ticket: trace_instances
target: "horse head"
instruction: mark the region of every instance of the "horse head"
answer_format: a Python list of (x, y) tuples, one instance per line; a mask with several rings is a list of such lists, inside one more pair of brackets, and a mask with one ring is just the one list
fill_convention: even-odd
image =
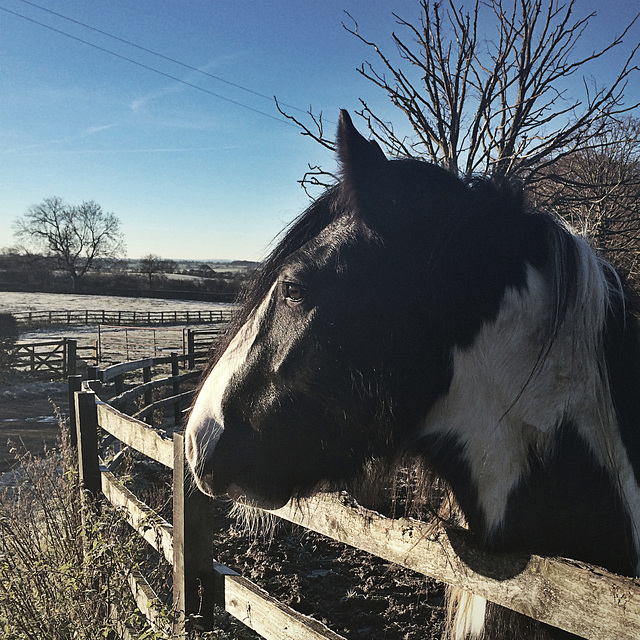
[[(341, 166), (341, 183), (327, 191), (296, 221), (265, 264), (199, 392), (187, 426), (187, 454), (199, 488), (210, 494), (228, 493), (265, 506), (280, 506), (292, 496), (306, 495), (323, 483), (336, 484), (357, 473), (370, 458), (391, 457), (417, 437), (416, 429), (434, 402), (445, 394), (451, 381), (451, 348), (470, 344), (482, 322), (496, 315), (505, 286), (524, 286), (525, 268), (512, 257), (519, 249), (512, 240), (506, 241), (505, 207), (471, 192), (462, 181), (437, 166), (415, 160), (387, 160), (377, 144), (359, 135), (346, 112), (341, 113), (336, 146)], [(527, 230), (531, 247), (542, 232), (532, 217)], [(536, 247), (530, 261), (539, 260)]]

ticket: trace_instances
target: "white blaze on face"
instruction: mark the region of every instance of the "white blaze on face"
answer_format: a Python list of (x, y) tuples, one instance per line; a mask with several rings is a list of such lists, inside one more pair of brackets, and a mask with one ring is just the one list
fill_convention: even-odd
[(241, 370), (253, 345), (276, 284), (272, 287), (262, 303), (249, 317), (230, 342), (225, 351), (209, 374), (199, 393), (188, 421), (185, 434), (187, 460), (195, 473), (211, 456), (224, 430), (224, 418), (222, 406), (225, 393), (234, 376)]

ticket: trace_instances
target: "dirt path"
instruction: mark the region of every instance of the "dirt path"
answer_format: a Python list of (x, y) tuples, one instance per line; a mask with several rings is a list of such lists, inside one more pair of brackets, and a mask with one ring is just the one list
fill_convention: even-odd
[(53, 402), (65, 416), (68, 412), (67, 385), (61, 381), (34, 380), (21, 376), (0, 379), (0, 474), (9, 471), (15, 464), (15, 456), (11, 451), (12, 445), (19, 449), (26, 449), (37, 455), (41, 455), (46, 447), (54, 447), (59, 431)]

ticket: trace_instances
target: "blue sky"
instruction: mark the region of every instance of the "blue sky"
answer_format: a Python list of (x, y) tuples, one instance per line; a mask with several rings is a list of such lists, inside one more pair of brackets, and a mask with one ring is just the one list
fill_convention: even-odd
[[(171, 259), (262, 259), (276, 234), (309, 203), (298, 182), (309, 164), (334, 165), (329, 153), (281, 120), (272, 102), (92, 31), (21, 0), (0, 0), (0, 248), (15, 244), (10, 222), (47, 196), (59, 196), (71, 204), (93, 199), (120, 218), (130, 258), (153, 253)], [(392, 52), (391, 33), (397, 27), (392, 11), (410, 20), (419, 16), (418, 0), (264, 0), (35, 0), (35, 4), (188, 65), (296, 107), (322, 112), (333, 130), (340, 107), (355, 111), (362, 97), (380, 113), (399, 121), (384, 95), (354, 71), (362, 61), (374, 59), (370, 50), (344, 31), (345, 9), (358, 20), (362, 33)], [(600, 3), (590, 0), (576, 0), (579, 12), (598, 11), (584, 44), (592, 48), (620, 31), (636, 12), (636, 1)], [(2, 10), (18, 13), (167, 74), (161, 75)], [(594, 69), (598, 82), (606, 82), (614, 59)], [(168, 75), (203, 88), (204, 92), (172, 79)], [(639, 24), (630, 39), (640, 40)], [(247, 109), (212, 94), (246, 105)]]

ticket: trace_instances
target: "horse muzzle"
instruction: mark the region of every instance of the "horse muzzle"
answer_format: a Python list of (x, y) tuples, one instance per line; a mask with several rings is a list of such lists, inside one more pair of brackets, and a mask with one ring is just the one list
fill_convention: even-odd
[(187, 427), (185, 442), (185, 452), (195, 483), (199, 490), (210, 496), (227, 495), (238, 503), (268, 509), (276, 509), (285, 505), (292, 495), (291, 488), (283, 486), (281, 481), (269, 473), (269, 464), (260, 464), (261, 456), (255, 441), (249, 430), (244, 430), (240, 433), (236, 430), (227, 431), (224, 427), (216, 422), (212, 421), (205, 425), (190, 422)]

